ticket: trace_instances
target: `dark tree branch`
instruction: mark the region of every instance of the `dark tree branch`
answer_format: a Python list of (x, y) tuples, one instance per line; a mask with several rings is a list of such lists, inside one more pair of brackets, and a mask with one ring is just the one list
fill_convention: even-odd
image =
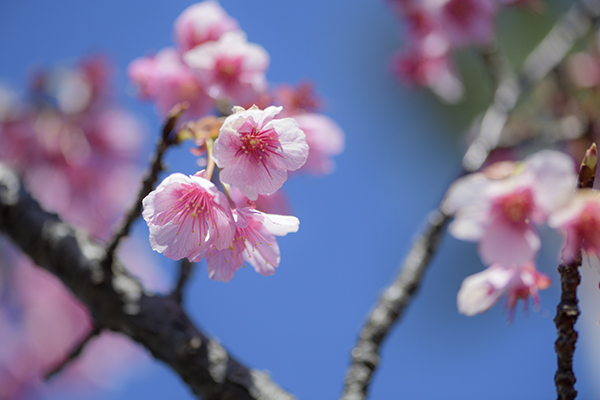
[(154, 154), (150, 162), (150, 167), (144, 177), (142, 185), (134, 204), (128, 212), (122, 224), (116, 231), (111, 241), (106, 247), (106, 254), (102, 264), (106, 274), (110, 276), (110, 271), (115, 253), (121, 239), (128, 235), (134, 221), (142, 215), (142, 200), (153, 190), (158, 179), (159, 173), (164, 170), (163, 162), (163, 158), (166, 151), (176, 141), (171, 134), (179, 118), (188, 107), (187, 103), (183, 103), (174, 107), (170, 112), (163, 126), (161, 136), (157, 142), (156, 149)]
[[(557, 371), (555, 375), (555, 382), (558, 400), (574, 400), (578, 394), (575, 388), (576, 379), (573, 369), (573, 357), (578, 334), (574, 327), (580, 313), (578, 305), (577, 290), (581, 279), (579, 271), (581, 264), (581, 255), (570, 264), (562, 264), (558, 266), (561, 283), (561, 300), (557, 307), (557, 313), (554, 319), (558, 336), (554, 346), (557, 354)], [(597, 158), (597, 149), (595, 143), (587, 152), (581, 165), (577, 184), (578, 188), (593, 188)]]
[[(483, 164), (489, 155), (498, 145), (509, 115), (515, 108), (520, 97), (542, 79), (561, 62), (577, 40), (587, 33), (600, 12), (600, 0), (589, 0), (574, 5), (556, 24), (547, 36), (532, 52), (526, 60), (518, 79), (509, 73), (496, 73), (502, 70), (500, 64), (494, 64), (498, 59), (497, 55), (485, 59), (487, 67), (491, 69), (491, 79), (501, 78), (491, 104), (480, 118), (476, 119), (469, 130), (471, 136), (475, 138), (469, 147), (463, 159), (463, 168), (465, 173), (477, 171)], [(359, 335), (358, 342), (352, 351), (350, 364), (345, 380), (341, 400), (361, 400), (366, 398), (372, 375), (379, 362), (379, 347), (393, 325), (400, 317), (412, 299), (431, 260), (449, 217), (441, 212), (439, 208), (430, 213), (421, 236), (414, 242), (395, 280), (384, 292), (375, 306), (369, 313)]]
[(45, 380), (49, 380), (54, 376), (59, 373), (68, 365), (73, 361), (78, 358), (84, 349), (90, 341), (101, 333), (101, 329), (97, 327), (90, 332), (68, 356), (45, 375)]
[(180, 262), (180, 271), (177, 283), (171, 295), (178, 303), (182, 303), (183, 291), (185, 286), (192, 272), (193, 268), (195, 264), (191, 262), (186, 258), (183, 258)]
[(423, 275), (432, 257), (437, 249), (442, 233), (449, 217), (437, 210), (430, 213), (425, 228), (420, 236), (415, 240), (409, 253), (402, 264), (400, 272), (392, 284), (384, 292), (375, 307), (370, 313), (361, 331), (357, 345), (353, 349), (351, 355), (351, 365), (347, 373), (345, 383), (345, 391), (340, 399), (346, 400), (355, 400), (364, 399), (373, 373), (379, 362), (379, 349), (380, 345), (392, 326), (400, 317), (419, 286)]
[(123, 333), (144, 346), (158, 359), (170, 366), (189, 386), (194, 393), (206, 400), (290, 400), (294, 398), (271, 381), (266, 373), (249, 369), (230, 356), (222, 346), (208, 337), (191, 322), (179, 303), (170, 296), (157, 296), (145, 293), (139, 281), (127, 274), (116, 258), (110, 276), (105, 277), (102, 263), (105, 253), (103, 248), (63, 222), (55, 215), (43, 211), (35, 200), (24, 190), (18, 177), (4, 165), (0, 163), (0, 230), (38, 265), (46, 269), (61, 279), (66, 286), (88, 306), (97, 327)]

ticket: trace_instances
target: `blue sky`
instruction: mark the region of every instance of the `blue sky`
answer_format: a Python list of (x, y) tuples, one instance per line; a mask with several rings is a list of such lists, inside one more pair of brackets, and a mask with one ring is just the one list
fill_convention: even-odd
[[(343, 0), (290, 2), (273, 0), (220, 1), (246, 32), (250, 41), (261, 44), (272, 56), (267, 78), (271, 83), (294, 83), (310, 78), (327, 103), (325, 113), (341, 125), (347, 136), (346, 151), (336, 159), (337, 169), (332, 176), (316, 178), (304, 176), (288, 181), (284, 187), (301, 222), (299, 232), (281, 239), (282, 262), (276, 275), (265, 278), (248, 269), (240, 270), (229, 284), (210, 282), (203, 265), (195, 272), (184, 305), (197, 325), (216, 337), (236, 358), (253, 367), (269, 371), (275, 381), (302, 399), (330, 399), (339, 396), (351, 349), (367, 312), (397, 271), (398, 265), (427, 212), (439, 202), (448, 183), (459, 171), (464, 119), (452, 119), (454, 109), (437, 106), (430, 95), (398, 86), (387, 73), (388, 56), (400, 45), (399, 27), (382, 0)], [(556, 332), (552, 320), (559, 297), (555, 261), (560, 239), (549, 233), (540, 259), (540, 269), (554, 278), (552, 287), (542, 293), (542, 311), (524, 316), (520, 309), (511, 325), (499, 304), (484, 315), (468, 318), (457, 314), (456, 294), (464, 277), (482, 269), (475, 246), (446, 236), (413, 304), (382, 347), (382, 360), (371, 387), (371, 399), (533, 399), (554, 397), (555, 356), (552, 350)], [(172, 22), (192, 2), (144, 0), (90, 2), (78, 0), (1, 0), (0, 7), (0, 80), (22, 89), (32, 66), (43, 66), (97, 52), (107, 53), (116, 63), (115, 82), (120, 102), (147, 122), (149, 150), (160, 123), (151, 105), (139, 102), (127, 94), (126, 66), (135, 58), (172, 44)], [(160, 363), (154, 362), (116, 389), (97, 393), (94, 399), (192, 399), (191, 393), (176, 375)], [(585, 290), (593, 299), (585, 303), (575, 362), (581, 399), (594, 397), (597, 371), (594, 361), (600, 329), (595, 324), (599, 315), (597, 279), (592, 275)], [(170, 152), (168, 159), (172, 171), (194, 173), (195, 161), (184, 148)], [(155, 259), (170, 276), (176, 265), (156, 253)], [(138, 222), (135, 234), (147, 241), (146, 227)]]

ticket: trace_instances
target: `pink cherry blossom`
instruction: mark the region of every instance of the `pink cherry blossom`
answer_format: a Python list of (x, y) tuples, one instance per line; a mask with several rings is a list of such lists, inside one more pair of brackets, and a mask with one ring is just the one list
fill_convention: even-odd
[(247, 43), (245, 33), (236, 31), (223, 34), (218, 41), (207, 42), (185, 53), (183, 57), (186, 63), (195, 70), (201, 80), (208, 89), (208, 94), (215, 99), (228, 101), (232, 104), (239, 104), (244, 105), (251, 104), (267, 89), (265, 72), (269, 64), (269, 55), (260, 45)]
[(392, 73), (400, 80), (409, 85), (417, 85), (429, 87), (439, 98), (448, 103), (456, 103), (463, 97), (464, 88), (457, 74), (456, 69), (449, 53), (449, 43), (438, 33), (428, 35), (425, 39), (411, 45), (407, 49), (397, 53), (392, 58), (391, 63)]
[(253, 201), (248, 199), (236, 186), (231, 186), (230, 196), (238, 208), (241, 208), (250, 206), (255, 209), (265, 213), (274, 214), (289, 215), (293, 214), (291, 205), (288, 197), (283, 190), (278, 190), (274, 193), (269, 195), (261, 195), (259, 194), (257, 199)]
[(306, 134), (306, 141), (310, 149), (308, 158), (303, 167), (298, 170), (307, 172), (318, 175), (333, 173), (334, 164), (330, 157), (340, 154), (344, 149), (344, 134), (341, 128), (331, 119), (321, 114), (309, 113), (294, 115), (294, 119), (298, 122), (300, 129)]
[(152, 57), (144, 57), (136, 59), (129, 65), (128, 72), (130, 78), (138, 88), (140, 97), (153, 100), (162, 115), (166, 115), (176, 104), (186, 101), (190, 105), (185, 114), (189, 117), (198, 117), (207, 113), (213, 105), (213, 100), (206, 93), (204, 86), (188, 66), (180, 60), (180, 56), (174, 48), (165, 48)]
[(172, 259), (177, 260), (184, 258), (192, 259), (207, 248), (212, 247), (222, 250), (230, 245), (235, 230), (235, 226), (227, 198), (218, 190), (214, 184), (203, 176), (203, 171), (193, 176), (186, 176), (180, 173), (175, 173), (166, 178), (162, 183), (143, 200), (143, 216), (150, 229), (150, 242), (153, 249)]
[(237, 186), (243, 194), (251, 200), (256, 200), (259, 194), (272, 194), (280, 188), (287, 178), (287, 172), (299, 169), (307, 161), (309, 149), (305, 135), (299, 127), (297, 122), (293, 118), (273, 119), (283, 108), (271, 106), (263, 110), (253, 107), (247, 110), (239, 107), (234, 107), (234, 113), (227, 118), (222, 125), (218, 139), (214, 142), (213, 157), (218, 166), (221, 170), (221, 181)]
[(483, 271), (468, 277), (464, 280), (457, 296), (457, 305), (460, 313), (470, 316), (487, 311), (505, 294), (507, 295), (506, 302), (506, 307), (510, 309), (512, 318), (517, 301), (521, 299), (526, 302), (530, 295), (534, 304), (539, 309), (540, 303), (538, 291), (545, 289), (550, 285), (550, 278), (538, 271), (533, 263), (528, 263), (522, 266), (514, 267), (506, 267), (496, 263)]
[(199, 261), (205, 257), (207, 261), (207, 269), (210, 279), (227, 282), (231, 280), (235, 272), (247, 262), (252, 265), (259, 274), (266, 276), (274, 274), (280, 262), (280, 252), (275, 236), (284, 236), (288, 233), (297, 232), (300, 223), (296, 217), (271, 214), (266, 214), (248, 207), (235, 209), (233, 213), (236, 224), (236, 229), (233, 240), (228, 248), (220, 250), (216, 248), (207, 250), (192, 261)]
[(453, 44), (460, 46), (474, 44), (484, 44), (492, 39), (494, 30), (494, 20), (496, 9), (496, 4), (494, 0), (447, 0), (441, 8), (440, 17), (440, 23)]
[(511, 165), (510, 173), (500, 179), (485, 172), (473, 174), (460, 179), (451, 186), (443, 206), (445, 212), (455, 215), (455, 219), (449, 227), (450, 232), (459, 239), (479, 242), (479, 253), (483, 261), (488, 265), (497, 263), (509, 267), (523, 264), (533, 261), (540, 245), (540, 241), (532, 223), (544, 223), (551, 212), (566, 204), (574, 193), (576, 177), (573, 161), (566, 154), (553, 151), (541, 151), (529, 157), (520, 165), (503, 163), (502, 166)]
[(208, 41), (217, 41), (224, 33), (239, 30), (238, 22), (229, 16), (217, 2), (212, 0), (207, 0), (190, 6), (184, 10), (174, 23), (174, 30), (175, 40), (181, 53), (185, 52)]
[(564, 263), (570, 263), (579, 259), (582, 249), (587, 257), (595, 257), (596, 259), (600, 257), (600, 195), (597, 191), (585, 189), (578, 191), (573, 200), (568, 203), (565, 207), (557, 211), (551, 215), (548, 222), (549, 226), (560, 230), (565, 237), (565, 242), (561, 252), (561, 257)]

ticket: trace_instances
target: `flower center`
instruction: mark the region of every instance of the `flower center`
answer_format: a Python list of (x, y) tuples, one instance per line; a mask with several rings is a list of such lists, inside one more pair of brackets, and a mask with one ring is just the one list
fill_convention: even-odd
[(502, 215), (507, 219), (514, 223), (525, 222), (530, 218), (534, 207), (533, 200), (533, 196), (530, 189), (521, 189), (500, 198), (497, 204)]
[(242, 133), (242, 147), (236, 152), (236, 156), (245, 155), (252, 159), (260, 165), (263, 165), (270, 177), (269, 170), (267, 166), (268, 159), (272, 158), (272, 154), (281, 157), (284, 156), (278, 153), (281, 149), (279, 141), (273, 128), (260, 130), (253, 126), (249, 133)]

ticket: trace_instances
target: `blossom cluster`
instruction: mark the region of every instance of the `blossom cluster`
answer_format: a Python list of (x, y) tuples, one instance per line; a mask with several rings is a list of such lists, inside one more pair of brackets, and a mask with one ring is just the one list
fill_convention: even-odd
[(209, 276), (213, 279), (228, 282), (239, 268), (247, 261), (262, 275), (272, 275), (279, 264), (280, 252), (274, 236), (282, 236), (298, 230), (299, 222), (296, 217), (264, 213), (256, 209), (253, 201), (260, 195), (272, 195), (281, 187), (287, 178), (287, 170), (298, 170), (307, 161), (309, 149), (304, 134), (295, 120), (291, 118), (274, 118), (283, 108), (271, 106), (263, 111), (254, 106), (247, 110), (240, 107), (234, 108), (234, 113), (225, 119), (208, 155), (220, 169), (219, 176), (226, 193), (231, 192), (227, 187), (235, 186), (248, 201), (245, 206), (235, 204), (231, 197), (221, 192), (211, 180), (211, 172), (203, 170), (192, 176), (175, 173), (169, 176), (143, 200), (143, 216), (150, 229), (150, 242), (153, 249), (175, 260), (186, 258), (193, 262), (206, 259)]
[[(585, 259), (597, 262), (600, 251), (600, 196), (597, 191), (586, 189), (577, 190), (577, 176), (575, 166), (571, 158), (564, 153), (547, 150), (538, 152), (519, 163), (505, 161), (491, 165), (484, 170), (459, 179), (450, 188), (443, 205), (444, 212), (454, 215), (454, 220), (448, 229), (455, 238), (477, 242), (480, 256), (487, 269), (465, 279), (458, 295), (458, 307), (461, 314), (472, 315), (484, 312), (497, 302), (503, 294), (507, 294), (507, 306), (513, 311), (518, 300), (532, 297), (534, 304), (539, 305), (538, 291), (549, 286), (551, 279), (536, 269), (535, 261), (541, 242), (535, 226), (545, 224), (560, 231), (566, 239), (561, 252), (562, 263), (578, 262), (583, 249)], [(595, 168), (596, 156), (594, 148), (585, 160)]]
[(166, 48), (153, 55), (139, 58), (131, 62), (128, 72), (140, 98), (152, 101), (163, 116), (177, 104), (187, 102), (189, 106), (183, 119), (191, 119), (203, 116), (217, 108), (226, 115), (234, 105), (248, 108), (255, 104), (263, 109), (270, 105), (282, 106), (284, 110), (280, 116), (294, 117), (306, 135), (306, 140), (311, 148), (310, 156), (302, 171), (318, 175), (331, 173), (334, 169), (331, 157), (342, 152), (344, 147), (344, 135), (340, 127), (328, 117), (319, 113), (321, 103), (316, 97), (310, 84), (304, 83), (295, 88), (286, 85), (270, 88), (265, 76), (269, 63), (269, 55), (262, 46), (248, 42), (244, 31), (240, 29), (239, 25), (215, 0), (209, 0), (189, 6), (174, 22), (174, 34), (175, 46)]
[[(96, 56), (82, 60), (75, 65), (57, 67), (34, 74), (26, 102), (7, 88), (0, 87), (0, 161), (11, 165), (22, 177), (28, 189), (44, 209), (58, 213), (62, 219), (82, 229), (95, 239), (105, 239), (122, 213), (131, 202), (140, 179), (139, 156), (143, 138), (140, 121), (113, 102), (110, 82), (111, 66), (104, 57)], [(96, 390), (144, 356), (133, 343), (114, 333), (103, 333), (93, 340), (78, 360), (49, 385), (43, 384), (42, 377), (68, 357), (69, 353), (93, 330), (93, 321), (87, 309), (62, 284), (56, 277), (37, 267), (5, 240), (0, 240), (0, 370), (0, 400), (36, 398), (44, 394), (56, 396), (63, 386), (76, 384), (83, 392)], [(145, 269), (136, 271), (144, 280), (146, 290), (160, 289), (155, 265), (149, 260), (143, 260), (134, 242), (129, 242), (119, 254), (132, 266), (143, 265)]]
[[(153, 249), (175, 260), (186, 258), (193, 262), (206, 259), (209, 278), (228, 282), (235, 272), (247, 262), (263, 275), (272, 275), (280, 261), (280, 252), (275, 238), (298, 230), (299, 220), (289, 215), (289, 207), (281, 189), (289, 174), (303, 171), (317, 175), (332, 173), (334, 165), (330, 157), (341, 152), (344, 146), (344, 133), (335, 122), (319, 113), (321, 102), (315, 95), (310, 84), (304, 83), (294, 87), (284, 85), (270, 89), (265, 76), (270, 57), (262, 46), (248, 42), (237, 22), (224, 11), (216, 1), (210, 0), (188, 6), (174, 23), (175, 47), (163, 49), (155, 55), (134, 60), (129, 67), (129, 76), (138, 89), (139, 97), (155, 102), (159, 112), (165, 114), (176, 104), (187, 102), (188, 106), (177, 139), (194, 139), (193, 154), (202, 157), (198, 162), (207, 168), (189, 177), (178, 172), (169, 176), (143, 200), (143, 216), (150, 228), (150, 242)], [(215, 109), (226, 115), (233, 110), (228, 117), (205, 115)]]
[(454, 103), (461, 99), (464, 89), (452, 57), (452, 51), (468, 46), (480, 46), (489, 44), (493, 41), (495, 17), (500, 7), (520, 3), (524, 3), (528, 1), (500, 0), (443, 0), (439, 1), (425, 0), (388, 0), (388, 4), (399, 19), (406, 22), (406, 47), (392, 57), (392, 73), (407, 84), (429, 87), (438, 96), (446, 102)]

